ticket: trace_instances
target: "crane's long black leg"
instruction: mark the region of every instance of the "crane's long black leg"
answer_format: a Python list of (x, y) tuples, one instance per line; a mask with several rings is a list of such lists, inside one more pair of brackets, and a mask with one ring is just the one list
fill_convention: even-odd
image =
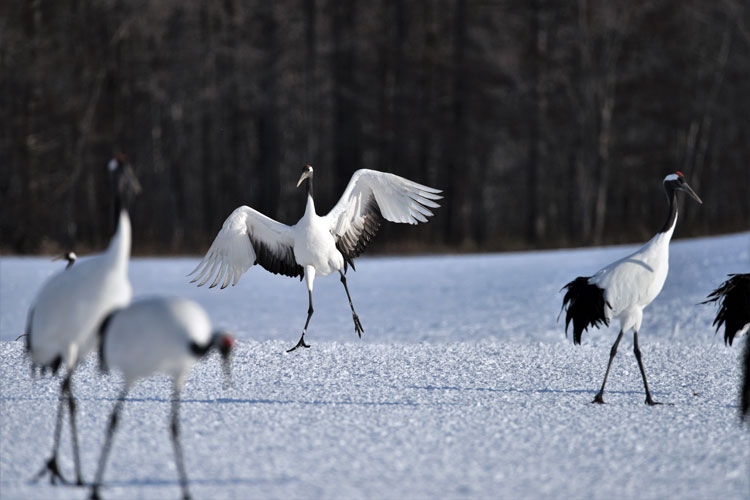
[(662, 403), (654, 401), (651, 396), (648, 385), (644, 367), (642, 360), (641, 354), (638, 343), (638, 335), (637, 331), (634, 331), (634, 351), (639, 367), (643, 380), (646, 394), (646, 398), (645, 403), (649, 405), (657, 405)]
[(187, 477), (184, 465), (182, 448), (179, 439), (179, 415), (180, 393), (176, 386), (173, 391), (171, 413), (171, 434), (175, 457), (176, 464), (180, 478), (180, 483), (183, 493), (183, 498), (186, 500), (190, 499)]
[(345, 289), (349, 302), (353, 317), (354, 324), (355, 328), (355, 331), (358, 335), (361, 339), (361, 334), (365, 332), (358, 317), (355, 311), (352, 301), (350, 293), (347, 286), (345, 274), (340, 270), (339, 270), (341, 281)]
[(619, 343), (623, 335), (623, 330), (620, 330), (617, 338), (611, 348), (609, 360), (602, 385), (599, 391), (592, 402), (595, 403), (604, 404), (603, 396), (604, 390), (614, 357), (615, 357)]
[(312, 315), (314, 311), (312, 303), (312, 291), (308, 289), (309, 299), (309, 306), (308, 310), (307, 317), (303, 331), (299, 341), (295, 346), (286, 352), (291, 352), (295, 350), (300, 347), (310, 348), (310, 346), (304, 342), (304, 337), (310, 321)]
[(84, 482), (82, 478), (80, 460), (76, 421), (76, 403), (74, 395), (73, 396), (71, 375), (68, 376), (68, 385), (67, 389), (68, 397), (68, 404), (70, 416), (70, 420), (72, 444), (76, 476), (76, 486), (83, 486)]
[(99, 498), (98, 491), (102, 481), (103, 475), (110, 450), (114, 433), (118, 424), (119, 415), (123, 403), (128, 391), (127, 385), (121, 392), (111, 414), (106, 436), (105, 440), (99, 460), (96, 474), (90, 496), (91, 500)]
[(59, 445), (59, 440), (61, 432), (65, 399), (70, 387), (70, 379), (72, 372), (68, 372), (62, 383), (59, 397), (59, 401), (53, 440), (52, 456), (47, 461), (43, 467), (32, 479), (33, 482), (37, 482), (49, 472), (51, 484), (57, 484), (58, 480), (65, 484), (70, 484), (62, 475), (59, 470), (57, 463), (57, 456)]

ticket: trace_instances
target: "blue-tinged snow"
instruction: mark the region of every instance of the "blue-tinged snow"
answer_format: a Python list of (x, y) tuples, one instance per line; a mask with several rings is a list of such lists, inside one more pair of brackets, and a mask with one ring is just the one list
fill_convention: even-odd
[[(646, 407), (630, 333), (623, 339), (608, 382), (604, 406), (589, 404), (600, 385), (617, 326), (584, 333), (582, 347), (563, 334), (564, 316), (558, 321), (563, 285), (633, 251), (637, 246), (492, 255), (360, 258), (347, 280), (366, 334), (357, 340), (344, 290), (336, 276), (315, 280), (314, 315), (306, 339), (313, 348), (285, 354), (297, 341), (306, 316), (307, 294), (303, 283), (252, 268), (234, 289), (195, 288), (186, 277), (199, 259), (132, 259), (130, 273), (135, 296), (162, 294), (191, 297), (206, 307), (215, 325), (231, 330), (238, 338), (232, 389), (222, 390), (220, 366), (215, 356), (198, 364), (184, 391), (181, 415), (186, 467), (193, 496), (197, 498), (654, 498), (750, 498), (750, 425), (740, 426), (737, 414), (740, 356), (745, 336), (728, 349), (712, 327), (715, 305), (697, 305), (731, 273), (750, 271), (750, 233), (671, 243), (670, 272), (661, 295), (645, 310), (640, 343), (654, 399), (673, 405)], [(23, 332), (28, 306), (45, 279), (65, 266), (44, 258), (1, 258), (0, 263), (0, 498), (86, 498), (88, 490), (28, 483), (50, 453), (60, 377), (32, 379), (22, 343), (12, 340)], [(166, 377), (153, 377), (136, 386), (125, 405), (101, 492), (104, 498), (178, 498), (180, 493), (168, 432), (170, 386)], [(79, 431), (85, 480), (92, 480), (107, 420), (122, 381), (116, 375), (100, 378), (94, 357), (87, 360), (73, 381), (79, 401)], [(62, 437), (60, 463), (64, 474), (71, 477), (73, 466), (67, 422)]]

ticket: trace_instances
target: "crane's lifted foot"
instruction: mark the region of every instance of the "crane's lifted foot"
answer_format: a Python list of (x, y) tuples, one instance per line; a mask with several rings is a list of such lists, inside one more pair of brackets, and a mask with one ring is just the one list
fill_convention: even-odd
[(62, 484), (69, 485), (75, 484), (79, 486), (83, 486), (83, 482), (79, 477), (76, 483), (72, 483), (63, 477), (57, 465), (56, 457), (52, 456), (46, 463), (40, 471), (32, 478), (32, 482), (37, 482), (41, 479), (49, 472), (50, 478), (50, 484), (56, 485), (59, 480)]
[(298, 343), (292, 348), (286, 351), (287, 352), (291, 352), (295, 350), (300, 347), (310, 348), (309, 347), (311, 346), (304, 342), (304, 334), (303, 334), (300, 339)]
[(359, 319), (357, 314), (353, 312), (353, 319), (355, 328), (355, 332), (357, 333), (359, 338), (361, 338), (362, 334), (363, 332), (364, 334), (364, 330)]
[(594, 399), (591, 403), (604, 404), (606, 404), (605, 403), (603, 399), (603, 395), (601, 392), (597, 394)]

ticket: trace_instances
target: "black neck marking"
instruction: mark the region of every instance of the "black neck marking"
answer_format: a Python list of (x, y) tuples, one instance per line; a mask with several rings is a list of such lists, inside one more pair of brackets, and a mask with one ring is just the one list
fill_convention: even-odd
[(306, 180), (307, 184), (307, 196), (311, 198), (313, 198), (313, 177), (312, 172), (307, 178)]
[(677, 201), (677, 190), (669, 181), (664, 185), (666, 194), (668, 199), (669, 205), (667, 218), (663, 226), (659, 232), (664, 233), (670, 230), (674, 225), (678, 214)]
[(208, 343), (201, 345), (191, 340), (189, 347), (192, 354), (197, 358), (201, 358), (209, 353), (213, 348), (218, 346), (220, 339), (221, 335), (218, 333), (213, 333)]

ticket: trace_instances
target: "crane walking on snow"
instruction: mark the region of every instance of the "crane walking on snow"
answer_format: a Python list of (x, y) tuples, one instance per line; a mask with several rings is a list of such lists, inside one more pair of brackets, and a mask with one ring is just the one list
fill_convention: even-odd
[(216, 349), (222, 355), (225, 380), (227, 384), (231, 379), (230, 356), (234, 340), (228, 333), (218, 331), (212, 333), (210, 321), (204, 309), (193, 301), (176, 298), (150, 298), (133, 302), (130, 306), (112, 312), (103, 322), (99, 330), (100, 340), (100, 366), (104, 372), (111, 368), (119, 369), (124, 375), (125, 383), (112, 412), (91, 492), (91, 498), (97, 498), (120, 411), (128, 391), (139, 378), (147, 377), (156, 372), (166, 372), (173, 380), (172, 406), (170, 416), (170, 430), (180, 482), (184, 498), (189, 498), (189, 494), (182, 449), (179, 439), (179, 414), (180, 392), (195, 361)]
[(338, 202), (328, 214), (322, 217), (316, 214), (313, 198), (313, 168), (306, 164), (296, 187), (307, 181), (307, 203), (303, 217), (293, 226), (282, 224), (245, 205), (235, 209), (225, 222), (204, 258), (190, 274), (198, 273), (191, 282), (199, 281), (198, 286), (202, 286), (215, 275), (210, 287), (235, 285), (243, 273), (256, 263), (274, 274), (305, 278), (308, 291), (309, 305), (306, 322), (299, 341), (288, 353), (300, 347), (310, 347), (303, 341), (313, 312), (312, 298), (313, 284), (316, 275), (324, 276), (338, 271), (349, 301), (356, 332), (360, 338), (364, 330), (352, 303), (345, 276), (348, 265), (355, 269), (353, 259), (361, 254), (380, 226), (383, 219), (393, 222), (415, 224), (426, 221), (433, 214), (430, 208), (437, 208), (440, 190), (425, 186), (393, 174), (364, 169), (355, 172)]
[(65, 483), (69, 482), (60, 473), (56, 460), (62, 423), (64, 403), (66, 399), (68, 404), (77, 484), (84, 485), (81, 473), (76, 430), (75, 409), (76, 405), (72, 389), (72, 375), (77, 365), (86, 355), (95, 343), (97, 327), (104, 316), (114, 308), (126, 305), (130, 300), (132, 293), (127, 274), (127, 269), (131, 245), (131, 227), (127, 207), (131, 199), (140, 189), (137, 179), (122, 155), (108, 163), (108, 168), (115, 187), (115, 204), (120, 207), (117, 229), (106, 251), (72, 267), (68, 266), (45, 283), (32, 304), (28, 314), (26, 329), (26, 347), (32, 361), (32, 371), (39, 367), (44, 374), (48, 369), (55, 373), (62, 364), (67, 370), (61, 388), (55, 428), (52, 455), (34, 479), (39, 480), (49, 471), (53, 485), (58, 479)]
[[(717, 332), (723, 323), (725, 327), (724, 339), (725, 343), (731, 345), (737, 333), (750, 328), (750, 273), (743, 274), (731, 274), (729, 279), (711, 293), (703, 304), (710, 302), (719, 302), (720, 306), (712, 326), (716, 326)], [(743, 419), (750, 415), (750, 341), (745, 340), (743, 386), (741, 390), (741, 397), (740, 414)]]
[(677, 222), (677, 191), (684, 191), (702, 205), (701, 200), (687, 183), (681, 171), (665, 176), (663, 184), (669, 204), (668, 216), (662, 229), (649, 241), (634, 253), (605, 267), (591, 277), (579, 277), (562, 287), (567, 290), (563, 300), (563, 307), (566, 311), (566, 331), (572, 319), (575, 344), (580, 344), (582, 332), (590, 326), (597, 327), (603, 323), (608, 326), (612, 317), (620, 321), (620, 331), (610, 351), (610, 355), (602, 386), (592, 402), (603, 404), (604, 389), (618, 345), (625, 331), (633, 329), (634, 352), (643, 380), (646, 396), (645, 403), (649, 405), (659, 404), (652, 399), (649, 389), (638, 343), (638, 333), (641, 327), (643, 310), (660, 292), (668, 274), (669, 244)]

